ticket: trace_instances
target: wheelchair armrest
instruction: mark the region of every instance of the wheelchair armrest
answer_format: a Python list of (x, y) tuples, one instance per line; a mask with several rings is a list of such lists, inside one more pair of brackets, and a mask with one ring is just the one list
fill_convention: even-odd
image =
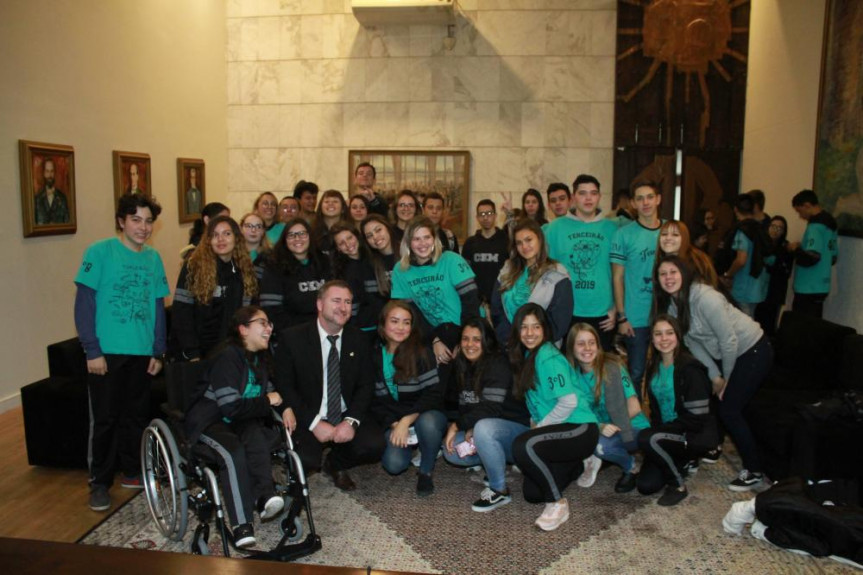
[(271, 411), (274, 423), (281, 431), (284, 436), (283, 439), (289, 450), (294, 450), (294, 445), (291, 436), (284, 424), (281, 416), (274, 407)]

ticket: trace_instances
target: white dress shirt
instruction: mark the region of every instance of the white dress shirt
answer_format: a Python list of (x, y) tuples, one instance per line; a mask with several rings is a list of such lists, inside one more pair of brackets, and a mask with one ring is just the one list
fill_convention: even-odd
[[(323, 376), (322, 381), (322, 401), (317, 415), (310, 425), (308, 430), (313, 430), (320, 420), (326, 420), (328, 401), (328, 359), (332, 345), (327, 336), (334, 335), (339, 336), (335, 343), (340, 359), (341, 357), (342, 337), (343, 329), (336, 334), (330, 334), (325, 331), (318, 320), (316, 323), (320, 341), (322, 362), (322, 372)], [(341, 411), (344, 412), (347, 408), (343, 396), (341, 402)]]

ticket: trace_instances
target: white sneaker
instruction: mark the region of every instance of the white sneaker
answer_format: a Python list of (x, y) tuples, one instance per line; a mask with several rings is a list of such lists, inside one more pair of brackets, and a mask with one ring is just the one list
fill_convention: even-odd
[(733, 504), (728, 512), (722, 520), (722, 524), (725, 532), (735, 535), (742, 535), (746, 524), (752, 524), (755, 520), (755, 498), (745, 501), (739, 501)]
[(284, 508), (284, 499), (278, 495), (274, 495), (265, 502), (262, 510), (258, 513), (262, 521), (274, 518), (280, 514)]
[(602, 460), (595, 455), (592, 455), (584, 460), (584, 470), (576, 482), (578, 486), (585, 488), (591, 487), (595, 482), (599, 471), (602, 465)]
[(564, 497), (558, 501), (553, 503), (547, 503), (543, 512), (535, 522), (536, 526), (545, 531), (551, 531), (555, 530), (569, 519), (569, 511), (568, 502)]

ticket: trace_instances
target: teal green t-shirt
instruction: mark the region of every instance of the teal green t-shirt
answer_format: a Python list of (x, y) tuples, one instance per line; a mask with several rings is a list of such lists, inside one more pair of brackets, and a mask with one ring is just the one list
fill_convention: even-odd
[(555, 406), (560, 397), (575, 393), (577, 398), (577, 405), (565, 422), (578, 424), (598, 422), (591, 408), (592, 400), (591, 392), (578, 384), (578, 377), (567, 360), (552, 343), (546, 342), (537, 350), (535, 384), (534, 389), (529, 390), (526, 396), (526, 403), (532, 418), (534, 422), (540, 422)]
[(658, 372), (652, 379), (650, 383), (652, 393), (659, 404), (658, 406), (662, 422), (667, 423), (677, 419), (675, 404), (676, 403), (674, 389), (674, 365), (666, 366), (660, 364)]
[(624, 309), (628, 320), (633, 328), (648, 327), (650, 311), (652, 306), (653, 292), (652, 273), (660, 227), (649, 229), (635, 221), (617, 230), (612, 240), (611, 263), (621, 265), (625, 268), (624, 283), (625, 294), (624, 301)]
[(831, 286), (831, 269), (834, 259), (838, 257), (838, 235), (836, 231), (821, 223), (815, 222), (808, 222), (801, 243), (802, 250), (818, 252), (821, 256), (818, 263), (809, 267), (795, 266), (795, 275), (793, 283), (793, 289), (795, 293), (807, 294), (814, 293), (829, 293)]
[(266, 233), (266, 237), (270, 240), (271, 245), (275, 246), (278, 242), (285, 227), (285, 224), (280, 222), (275, 224)]
[(562, 263), (568, 271), (572, 282), (574, 301), (573, 315), (583, 317), (598, 317), (606, 314), (613, 306), (612, 272), (610, 262), (612, 239), (618, 228), (617, 223), (605, 218), (592, 222), (585, 222), (569, 217), (555, 219), (545, 230), (545, 234), (550, 257)]
[(762, 268), (761, 274), (756, 278), (750, 276), (753, 254), (753, 243), (742, 231), (738, 230), (733, 238), (732, 249), (736, 251), (745, 251), (747, 255), (747, 260), (744, 266), (735, 273), (731, 293), (735, 300), (741, 303), (759, 303), (765, 300), (769, 284), (769, 277), (766, 268)]
[(520, 307), (527, 303), (532, 293), (531, 287), (528, 282), (528, 270), (526, 267), (510, 289), (501, 294), (503, 306), (507, 317), (511, 321)]
[(382, 360), (383, 372), (385, 383), (390, 394), (394, 400), (398, 401), (398, 390), (394, 381), (395, 369), (393, 362), (394, 354), (390, 354), (386, 348), (382, 346), (381, 350), (382, 354)]
[(436, 327), (443, 323), (452, 323), (460, 326), (462, 309), (457, 287), (476, 276), (466, 261), (459, 255), (450, 251), (445, 251), (436, 264), (422, 266), (412, 265), (406, 270), (401, 270), (401, 264), (397, 263), (393, 269), (391, 299), (410, 299), (415, 303), (432, 327)]
[(102, 351), (107, 354), (152, 355), (155, 336), (155, 315), (156, 299), (167, 297), (170, 293), (161, 257), (155, 250), (145, 245), (140, 253), (127, 248), (118, 238), (110, 238), (93, 243), (85, 252), (81, 266), (74, 281), (96, 291), (96, 334)]
[[(599, 401), (595, 405), (594, 412), (600, 424), (608, 424), (613, 423), (607, 411), (605, 395), (605, 386), (601, 386)], [(623, 388), (625, 400), (635, 396), (636, 393), (629, 374), (625, 367), (621, 365), (621, 384)], [(630, 419), (633, 429), (644, 429), (650, 427), (649, 421), (643, 412), (640, 412)], [(579, 376), (585, 378), (587, 384), (591, 386), (595, 384), (595, 378), (592, 371), (587, 373), (580, 373)]]

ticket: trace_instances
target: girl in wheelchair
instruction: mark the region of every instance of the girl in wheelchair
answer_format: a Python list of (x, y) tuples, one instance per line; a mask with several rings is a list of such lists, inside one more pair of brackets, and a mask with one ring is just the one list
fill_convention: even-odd
[(227, 341), (213, 356), (196, 387), (193, 400), (184, 421), (190, 446), (216, 464), (236, 547), (254, 546), (253, 511), (257, 510), (262, 521), (279, 516), (284, 506), (284, 500), (276, 494), (272, 476), (271, 451), (279, 447), (280, 433), (266, 424), (272, 419), (271, 408), (282, 404), (282, 398), (274, 389), (270, 376), (271, 359), (269, 352), (269, 341), (274, 327), (266, 315), (257, 305), (238, 308), (233, 315)]

